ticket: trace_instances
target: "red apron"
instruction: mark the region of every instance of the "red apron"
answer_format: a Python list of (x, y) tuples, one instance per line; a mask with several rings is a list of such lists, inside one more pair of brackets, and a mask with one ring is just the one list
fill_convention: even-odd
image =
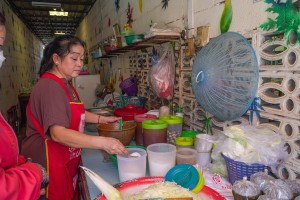
[[(28, 115), (33, 124), (39, 133), (45, 140), (46, 151), (47, 161), (47, 170), (49, 177), (49, 184), (47, 190), (47, 196), (49, 200), (61, 200), (78, 199), (77, 180), (77, 171), (81, 155), (81, 148), (72, 148), (58, 143), (46, 138), (44, 133), (43, 126), (36, 119), (33, 115), (30, 108), (30, 103), (28, 103), (28, 107), (27, 109)], [(85, 115), (84, 114), (85, 112), (84, 107), (82, 102), (72, 102), (72, 99), (65, 85), (61, 79), (54, 75), (46, 72), (41, 78), (50, 78), (54, 80), (60, 84), (65, 91), (70, 103), (72, 115), (71, 123), (69, 128), (75, 130), (79, 131), (83, 131)], [(79, 100), (78, 94), (76, 91), (72, 85), (72, 87)]]

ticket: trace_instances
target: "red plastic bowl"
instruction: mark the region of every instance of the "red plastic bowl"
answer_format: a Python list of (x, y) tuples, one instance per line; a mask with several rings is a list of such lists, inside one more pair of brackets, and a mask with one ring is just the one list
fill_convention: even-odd
[[(126, 181), (122, 183), (115, 185), (115, 186), (125, 197), (131, 195), (140, 191), (144, 189), (155, 182), (164, 181), (164, 177), (156, 176), (153, 177), (145, 177), (139, 178), (132, 180)], [(203, 199), (218, 200), (225, 200), (225, 198), (217, 192), (209, 187), (206, 186), (205, 185), (199, 193), (199, 196), (203, 198)], [(98, 200), (106, 200), (105, 196), (101, 194), (95, 199)]]

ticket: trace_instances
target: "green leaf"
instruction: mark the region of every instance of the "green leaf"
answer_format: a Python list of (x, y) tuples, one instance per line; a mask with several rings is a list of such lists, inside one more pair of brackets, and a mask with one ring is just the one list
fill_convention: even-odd
[(224, 10), (223, 10), (220, 23), (220, 27), (221, 33), (224, 33), (228, 31), (231, 24), (232, 18), (232, 7), (231, 0), (225, 0)]

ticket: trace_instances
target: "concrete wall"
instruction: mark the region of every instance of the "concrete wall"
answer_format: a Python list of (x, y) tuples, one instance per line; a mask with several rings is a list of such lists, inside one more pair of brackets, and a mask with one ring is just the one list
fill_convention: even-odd
[(28, 87), (36, 78), (36, 69), (39, 65), (43, 48), (42, 44), (32, 33), (4, 1), (0, 1), (0, 8), (3, 8), (6, 18), (6, 27), (7, 33), (6, 38), (3, 49), (6, 60), (3, 64), (0, 70), (0, 110), (6, 117), (6, 111), (12, 106), (18, 104), (18, 95), (24, 91), (24, 87)]
[[(97, 0), (93, 7), (87, 16), (80, 25), (77, 31), (77, 35), (83, 39), (86, 43), (89, 57), (88, 70), (93, 73), (102, 73), (102, 77), (107, 75), (109, 59), (92, 59), (90, 53), (98, 47), (100, 43), (109, 37), (113, 36), (113, 25), (118, 23), (123, 31), (123, 26), (127, 21), (126, 13), (129, 2), (133, 10), (132, 18), (133, 20), (132, 26), (135, 33), (144, 33), (149, 31), (151, 22), (157, 23), (159, 28), (168, 27), (177, 27), (182, 30), (186, 28), (188, 37), (194, 37), (197, 27), (202, 26), (210, 26), (209, 33), (210, 37), (215, 37), (220, 35), (219, 23), (224, 6), (224, 2), (221, 0), (206, 1), (208, 0), (174, 0), (170, 1), (168, 6), (164, 11), (160, 0), (143, 1), (143, 10), (140, 12), (138, 1), (134, 0), (120, 1), (120, 10), (116, 12), (114, 1), (108, 0)], [(258, 28), (259, 25), (265, 21), (270, 14), (264, 11), (269, 6), (262, 1), (249, 0), (245, 1), (236, 0), (232, 0), (233, 14), (232, 24), (229, 30), (244, 33)], [(129, 75), (127, 68), (129, 65), (128, 57), (131, 53), (127, 53), (110, 59), (115, 73), (119, 68), (126, 79)], [(116, 90), (119, 90), (118, 86), (119, 82), (116, 82)]]

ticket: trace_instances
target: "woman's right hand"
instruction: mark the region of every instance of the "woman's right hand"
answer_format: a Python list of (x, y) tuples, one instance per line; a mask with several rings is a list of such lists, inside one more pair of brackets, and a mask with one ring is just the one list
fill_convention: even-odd
[(43, 187), (40, 191), (40, 196), (42, 196), (46, 194), (46, 189), (44, 188)]
[(128, 152), (124, 145), (117, 139), (110, 137), (103, 137), (101, 138), (105, 141), (103, 141), (103, 150), (104, 150), (110, 154), (128, 154)]

